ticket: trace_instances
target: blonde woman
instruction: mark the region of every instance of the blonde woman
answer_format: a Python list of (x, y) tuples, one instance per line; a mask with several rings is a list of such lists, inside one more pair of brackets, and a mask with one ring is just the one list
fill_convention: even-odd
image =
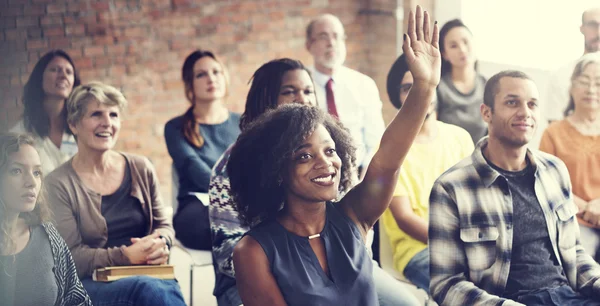
[(109, 283), (94, 282), (91, 277), (94, 270), (102, 267), (128, 265), (158, 265), (168, 262), (169, 248), (174, 234), (170, 219), (162, 202), (155, 170), (147, 158), (114, 150), (121, 126), (121, 116), (127, 102), (122, 93), (113, 87), (100, 83), (90, 83), (76, 88), (67, 102), (67, 122), (77, 141), (78, 153), (48, 176), (49, 194), (58, 229), (70, 248), (80, 277), (94, 304), (102, 304), (117, 301), (126, 301), (136, 305), (185, 305), (177, 282), (173, 280), (162, 280), (150, 277), (132, 277)]
[(42, 197), (42, 181), (43, 177), (41, 159), (34, 145), (34, 139), (29, 136), (14, 134), (0, 134), (0, 294), (3, 305), (91, 305), (91, 302), (77, 275), (74, 263), (68, 248), (64, 241), (53, 226), (49, 222), (49, 211)]
[(564, 161), (569, 171), (573, 190), (573, 195), (575, 202), (579, 208), (579, 217), (581, 236), (581, 242), (587, 252), (598, 261), (598, 251), (600, 244), (600, 107), (600, 53), (596, 52), (583, 55), (576, 65), (571, 78), (570, 100), (563, 120), (554, 122), (545, 130), (540, 145), (540, 150), (555, 155)]

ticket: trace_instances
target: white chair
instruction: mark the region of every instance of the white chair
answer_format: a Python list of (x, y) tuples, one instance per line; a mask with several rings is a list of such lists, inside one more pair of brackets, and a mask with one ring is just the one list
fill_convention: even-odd
[[(206, 294), (201, 295), (208, 300), (214, 300), (214, 296), (212, 296), (212, 290), (214, 287), (214, 272), (212, 262), (212, 251), (197, 250), (188, 248), (178, 241), (174, 241), (170, 262), (173, 257), (179, 258), (176, 250), (180, 250), (182, 254), (188, 257), (189, 265), (189, 275), (190, 279), (189, 286), (189, 305), (192, 306), (194, 299), (194, 273), (196, 269), (202, 271), (202, 275), (207, 275), (207, 278), (210, 291)], [(175, 212), (177, 212), (178, 204), (177, 196), (179, 187), (179, 179), (175, 167), (172, 165), (172, 198), (171, 213), (173, 218)], [(199, 193), (195, 194), (204, 205), (208, 205), (209, 201), (209, 197), (207, 193)], [(176, 265), (178, 263), (171, 263)]]

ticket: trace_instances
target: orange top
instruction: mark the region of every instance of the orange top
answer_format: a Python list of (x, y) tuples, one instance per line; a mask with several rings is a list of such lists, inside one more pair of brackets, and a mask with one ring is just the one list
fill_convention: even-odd
[(542, 137), (540, 145), (540, 150), (551, 154), (559, 158), (565, 163), (570, 175), (572, 186), (572, 193), (586, 201), (588, 201), (600, 198), (600, 136), (589, 136), (581, 134), (571, 123), (565, 119), (560, 121), (552, 123), (545, 131)]

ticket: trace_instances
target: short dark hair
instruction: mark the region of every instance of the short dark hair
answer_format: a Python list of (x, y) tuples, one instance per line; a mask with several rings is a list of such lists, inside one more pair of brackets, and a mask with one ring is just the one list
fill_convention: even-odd
[[(24, 88), (22, 101), (24, 107), (23, 118), (25, 129), (29, 132), (34, 133), (41, 137), (47, 137), (50, 129), (50, 120), (48, 115), (45, 111), (43, 106), (45, 95), (43, 87), (43, 75), (46, 68), (55, 57), (61, 57), (68, 61), (73, 68), (74, 79), (73, 88), (79, 86), (81, 82), (77, 70), (71, 57), (63, 50), (57, 49), (48, 52), (40, 58), (34, 67)], [(66, 124), (66, 111), (64, 108), (62, 115)], [(67, 132), (71, 131), (67, 127)]]
[(387, 85), (386, 83), (388, 97), (393, 105), (399, 110), (402, 106), (402, 101), (400, 101), (400, 97), (401, 83), (405, 75), (409, 70), (408, 66), (406, 62), (406, 58), (404, 54), (401, 54), (393, 64), (387, 76)]
[(269, 109), (274, 109), (278, 107), (278, 101), (279, 93), (283, 77), (288, 71), (297, 70), (304, 70), (310, 75), (310, 73), (300, 61), (287, 58), (282, 58), (267, 62), (255, 71), (249, 82), (251, 82), (251, 86), (248, 93), (246, 101), (245, 110), (240, 119), (240, 129), (243, 130), (253, 121)]
[[(457, 27), (462, 27), (466, 29), (470, 33), (472, 33), (468, 27), (459, 19), (454, 19), (445, 23), (440, 30), (439, 35), (439, 48), (442, 55), (445, 50), (445, 39), (449, 31)], [(452, 67), (451, 63), (447, 61), (442, 57), (441, 76), (451, 71)], [(477, 61), (475, 64), (475, 68), (477, 71)]]
[(267, 112), (249, 124), (232, 147), (227, 167), (227, 173), (230, 179), (231, 193), (243, 225), (254, 226), (262, 221), (273, 218), (283, 206), (285, 198), (285, 181), (294, 150), (320, 125), (324, 126), (330, 134), (336, 146), (336, 151), (342, 161), (342, 165), (340, 173), (340, 192), (347, 191), (351, 185), (356, 162), (355, 153), (356, 149), (349, 132), (340, 122), (318, 108), (313, 106), (296, 104), (286, 104)]
[(498, 92), (499, 83), (501, 79), (506, 77), (523, 79), (532, 80), (528, 75), (523, 72), (516, 70), (506, 70), (498, 73), (492, 76), (486, 83), (484, 91), (484, 104), (494, 110), (494, 103), (495, 97)]

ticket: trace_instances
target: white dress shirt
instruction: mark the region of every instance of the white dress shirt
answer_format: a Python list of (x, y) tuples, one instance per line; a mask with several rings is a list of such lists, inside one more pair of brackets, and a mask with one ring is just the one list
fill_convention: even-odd
[(382, 113), (382, 103), (380, 98), (378, 89), (373, 79), (359, 72), (343, 66), (334, 72), (333, 76), (326, 75), (318, 71), (312, 67), (309, 68), (315, 83), (315, 91), (319, 107), (327, 112), (326, 85), (331, 77), (333, 80), (333, 89), (336, 107), (339, 118), (343, 125), (349, 129), (357, 148), (356, 158), (358, 166), (367, 167), (375, 151), (379, 146), (380, 140), (385, 128)]

